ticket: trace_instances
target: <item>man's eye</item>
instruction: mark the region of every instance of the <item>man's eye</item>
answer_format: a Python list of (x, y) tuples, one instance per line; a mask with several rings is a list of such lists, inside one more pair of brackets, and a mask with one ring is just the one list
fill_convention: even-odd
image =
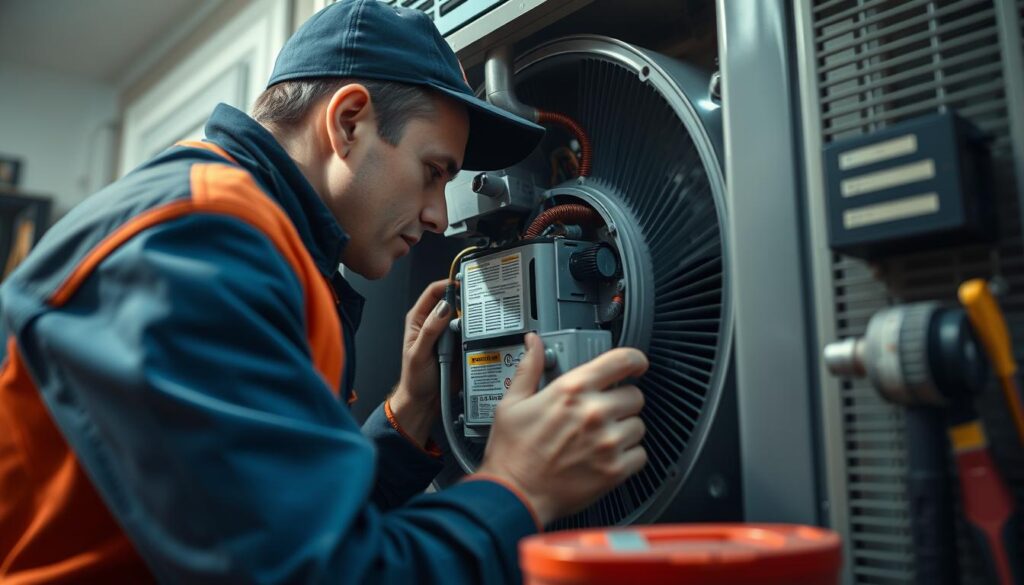
[(440, 170), (437, 166), (430, 164), (426, 164), (429, 171), (429, 176), (432, 181), (440, 179), (443, 176)]

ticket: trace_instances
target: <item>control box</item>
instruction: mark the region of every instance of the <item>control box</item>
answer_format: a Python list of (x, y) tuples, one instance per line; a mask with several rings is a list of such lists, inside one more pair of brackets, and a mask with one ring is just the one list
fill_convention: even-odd
[(824, 149), (830, 248), (846, 254), (866, 258), (993, 238), (994, 216), (988, 149), (980, 132), (950, 111), (910, 120), (867, 135), (836, 141)]
[[(466, 352), (464, 363), (465, 433), (467, 437), (486, 437), (493, 422), (495, 409), (510, 386), (517, 368), (525, 353), (525, 347), (520, 338), (520, 343), (488, 347)], [(539, 334), (545, 349), (545, 368), (538, 389), (544, 387), (561, 375), (611, 349), (612, 343), (610, 331), (574, 329)]]
[(603, 244), (559, 238), (538, 238), (507, 247), (487, 250), (467, 257), (460, 266), (460, 282), (463, 371), (464, 433), (466, 437), (485, 438), (493, 421), (494, 410), (509, 387), (525, 351), (523, 339), (526, 332), (535, 331), (545, 340), (547, 360), (544, 383), (609, 349), (612, 344), (612, 334), (598, 326), (598, 310), (603, 288), (611, 287), (619, 269), (617, 260)]

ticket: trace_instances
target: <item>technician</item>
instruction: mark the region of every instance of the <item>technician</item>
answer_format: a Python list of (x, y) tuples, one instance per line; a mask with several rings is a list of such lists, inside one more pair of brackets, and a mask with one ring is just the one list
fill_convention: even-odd
[(526, 336), (527, 353), (499, 410), (480, 472), (441, 493), (422, 493), (441, 467), (440, 452), (427, 436), (439, 413), (438, 373), (432, 347), (454, 312), (441, 298), (444, 281), (430, 285), (407, 315), (401, 374), (393, 392), (360, 429), (348, 409), (354, 376), (354, 337), (363, 301), (339, 275), (339, 262), (369, 279), (379, 278), (427, 232), (446, 229), (445, 184), (461, 169), (506, 168), (528, 155), (542, 136), (541, 128), (475, 98), (453, 53), (426, 15), (371, 0), (345, 0), (316, 13), (284, 46), (252, 116), (220, 104), (206, 126), (207, 141), (178, 144), (85, 201), (54, 226), (0, 290), (6, 343), (0, 378), (0, 582), (15, 584), (68, 582), (271, 583), (502, 583), (518, 581), (516, 542), (557, 518), (585, 507), (645, 465), (640, 390), (620, 381), (644, 373), (647, 359), (636, 349), (615, 349), (538, 390), (544, 352), (537, 335)]

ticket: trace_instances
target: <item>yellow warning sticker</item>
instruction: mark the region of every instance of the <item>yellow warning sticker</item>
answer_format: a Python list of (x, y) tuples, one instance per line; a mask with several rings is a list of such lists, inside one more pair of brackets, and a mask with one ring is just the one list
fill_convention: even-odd
[(467, 364), (470, 366), (477, 366), (488, 365), (500, 362), (501, 360), (501, 352), (488, 352), (486, 353), (472, 354), (467, 356)]

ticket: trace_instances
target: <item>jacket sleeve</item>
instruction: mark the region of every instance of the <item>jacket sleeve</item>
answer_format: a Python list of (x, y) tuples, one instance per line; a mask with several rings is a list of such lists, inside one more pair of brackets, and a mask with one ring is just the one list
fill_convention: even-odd
[(417, 496), (387, 513), (369, 501), (374, 490), (375, 448), (313, 367), (305, 335), (301, 288), (295, 274), (262, 234), (235, 218), (211, 214), (195, 214), (147, 229), (109, 255), (67, 304), (36, 319), (22, 335), (23, 350), (36, 363), (50, 364), (37, 380), (49, 409), (103, 498), (160, 582), (506, 583), (518, 581), (516, 542), (538, 528), (518, 495), (492, 480), (466, 481), (442, 492)]
[(374, 442), (378, 453), (377, 476), (371, 500), (383, 509), (389, 509), (403, 504), (416, 494), (424, 491), (432, 480), (442, 470), (441, 451), (432, 440), (425, 446), (417, 445), (411, 437), (407, 436), (393, 417), (385, 401), (375, 409), (362, 426), (363, 433)]

